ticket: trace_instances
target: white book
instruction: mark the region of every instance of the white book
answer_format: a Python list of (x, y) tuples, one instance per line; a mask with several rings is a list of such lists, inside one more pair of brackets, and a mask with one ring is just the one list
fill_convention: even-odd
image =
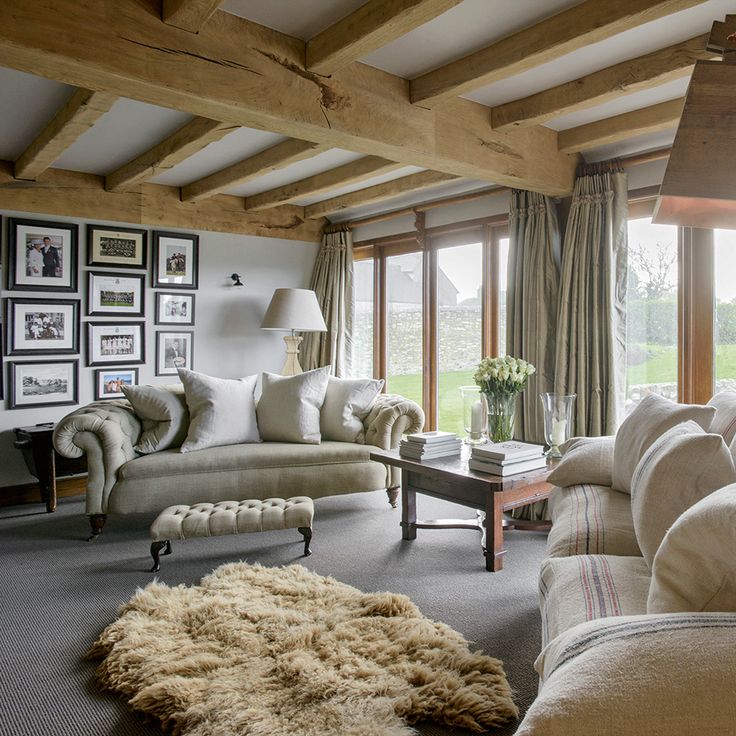
[(442, 431), (434, 431), (410, 434), (406, 436), (407, 441), (418, 444), (429, 445), (440, 442), (458, 439), (457, 434), (453, 432)]
[(488, 443), (481, 445), (475, 446), (472, 451), (474, 457), (491, 459), (495, 461), (507, 461), (528, 459), (542, 456), (544, 452), (544, 446), (511, 440), (499, 443)]
[(461, 441), (457, 443), (449, 443), (429, 449), (423, 449), (402, 443), (399, 450), (419, 457), (440, 454), (460, 452), (462, 445)]
[(418, 452), (412, 448), (401, 447), (399, 451), (400, 455), (407, 458), (420, 460), (437, 458), (449, 456), (459, 455), (461, 451), (461, 445), (445, 448), (441, 450), (426, 452)]
[(470, 458), (468, 465), (471, 470), (501, 476), (508, 476), (544, 468), (546, 467), (546, 458), (540, 458), (503, 466), (487, 462), (483, 462)]
[(440, 443), (424, 444), (414, 443), (407, 441), (402, 441), (399, 446), (410, 448), (418, 452), (424, 452), (433, 451), (437, 449), (444, 449), (450, 447), (459, 447), (462, 445), (462, 441), (458, 439), (453, 439), (455, 440), (444, 441)]
[(513, 466), (521, 463), (525, 463), (534, 460), (544, 459), (544, 453), (535, 453), (532, 455), (526, 455), (505, 460), (499, 460), (492, 456), (482, 455), (471, 450), (471, 459), (479, 462), (488, 463), (502, 467)]

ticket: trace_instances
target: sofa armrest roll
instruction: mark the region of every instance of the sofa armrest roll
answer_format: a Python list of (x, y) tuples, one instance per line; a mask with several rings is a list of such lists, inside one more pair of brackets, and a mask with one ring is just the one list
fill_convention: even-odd
[(54, 446), (61, 456), (75, 458), (87, 454), (88, 473), (86, 501), (86, 514), (106, 514), (108, 495), (116, 481), (118, 468), (138, 455), (133, 448), (141, 435), (141, 424), (127, 401), (123, 400), (93, 402), (69, 414), (58, 423), (54, 433)]
[(383, 394), (378, 396), (372, 409), (364, 421), (365, 431), (365, 442), (383, 449), (394, 449), (398, 447), (403, 434), (422, 431), (425, 419), (424, 412), (418, 404), (399, 395)]

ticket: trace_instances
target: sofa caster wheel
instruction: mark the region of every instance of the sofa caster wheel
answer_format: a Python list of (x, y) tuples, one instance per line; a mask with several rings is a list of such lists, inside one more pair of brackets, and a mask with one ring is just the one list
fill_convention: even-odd
[(400, 488), (396, 487), (397, 488), (391, 488), (386, 490), (389, 502), (392, 508), (397, 508), (398, 499)]
[(106, 522), (107, 514), (93, 514), (88, 516), (91, 528), (91, 534), (86, 541), (92, 542), (96, 541), (98, 537), (99, 537)]
[(172, 552), (170, 540), (165, 540), (161, 541), (154, 541), (151, 545), (150, 551), (153, 559), (154, 564), (150, 571), (151, 572), (158, 572), (160, 569), (160, 555), (168, 555)]
[(310, 556), (311, 554), (310, 544), (312, 536), (312, 529), (308, 527), (299, 527), (298, 530), (304, 537), (304, 556)]

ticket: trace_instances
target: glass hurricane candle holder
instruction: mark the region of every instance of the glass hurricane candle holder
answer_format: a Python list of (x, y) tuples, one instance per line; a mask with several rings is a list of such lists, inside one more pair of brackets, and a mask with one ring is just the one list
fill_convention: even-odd
[(553, 458), (561, 458), (560, 446), (572, 436), (573, 411), (576, 395), (565, 395), (553, 393), (541, 393), (540, 397), (544, 412), (544, 430), (545, 440), (549, 447), (547, 456)]
[(463, 405), (463, 425), (467, 436), (463, 439), (466, 444), (474, 445), (483, 443), (485, 440), (486, 418), (487, 410), (485, 404), (485, 400), (478, 386), (469, 386), (460, 386)]

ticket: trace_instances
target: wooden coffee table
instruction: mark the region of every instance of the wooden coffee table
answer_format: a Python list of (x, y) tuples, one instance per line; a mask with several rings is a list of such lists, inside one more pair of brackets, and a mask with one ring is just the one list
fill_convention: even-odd
[[(550, 524), (506, 520), (503, 512), (548, 498), (552, 486), (545, 481), (555, 464), (549, 460), (547, 467), (539, 470), (502, 477), (474, 471), (468, 468), (469, 448), (464, 447), (462, 455), (431, 460), (419, 461), (401, 457), (398, 450), (378, 450), (370, 453), (371, 460), (400, 468), (402, 475), (401, 491), (402, 501), (402, 535), (404, 540), (416, 539), (416, 529), (442, 529), (457, 528), (478, 530), (482, 534), (481, 543), (485, 559), (486, 570), (494, 572), (502, 570), (504, 557), (503, 528), (548, 528)], [(422, 494), (463, 505), (477, 510), (476, 519), (451, 519), (421, 520), (416, 517), (416, 494)]]

